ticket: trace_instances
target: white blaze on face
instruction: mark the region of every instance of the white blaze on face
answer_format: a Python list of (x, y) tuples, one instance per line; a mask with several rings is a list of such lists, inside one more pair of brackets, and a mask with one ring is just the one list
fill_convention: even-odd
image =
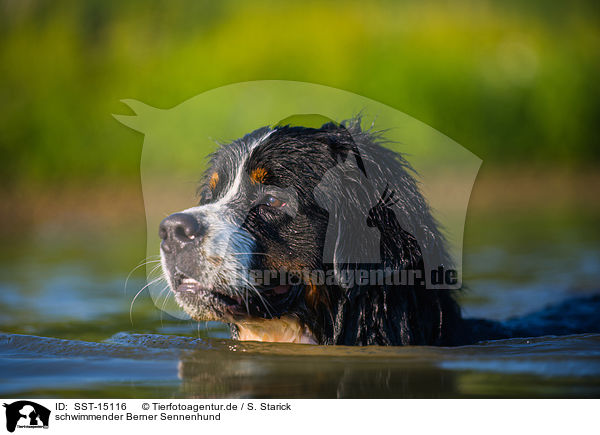
[[(206, 227), (206, 232), (200, 244), (200, 255), (199, 262), (209, 262), (212, 266), (198, 280), (203, 287), (210, 288), (214, 286), (225, 285), (231, 288), (241, 287), (248, 283), (250, 264), (255, 247), (255, 241), (252, 235), (240, 227), (242, 223), (236, 217), (234, 201), (240, 196), (240, 190), (244, 179), (247, 175), (244, 170), (247, 161), (251, 152), (274, 131), (269, 132), (251, 144), (245, 154), (239, 158), (235, 175), (231, 180), (224, 194), (216, 202), (183, 210), (182, 213), (190, 214), (201, 221)], [(161, 248), (161, 258), (164, 269), (166, 272), (164, 254)]]

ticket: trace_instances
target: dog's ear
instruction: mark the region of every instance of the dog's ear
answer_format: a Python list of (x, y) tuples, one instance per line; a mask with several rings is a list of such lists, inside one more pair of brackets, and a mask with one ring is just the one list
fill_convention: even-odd
[[(345, 123), (340, 124), (333, 122), (329, 122), (322, 125), (320, 130), (325, 133), (325, 142), (328, 145), (331, 156), (336, 162), (340, 161), (344, 163), (348, 157), (353, 157), (358, 168), (366, 175), (365, 166), (361, 154), (350, 129)], [(351, 128), (356, 125), (360, 126), (360, 119), (355, 117), (352, 121)]]
[(398, 269), (416, 268), (421, 269), (434, 268), (440, 265), (449, 266), (449, 257), (446, 252), (444, 240), (424, 198), (418, 188), (414, 171), (402, 156), (382, 146), (379, 135), (361, 129), (359, 120), (354, 119), (340, 127), (327, 124), (322, 127), (323, 131), (328, 132), (330, 148), (336, 164), (326, 173), (315, 189), (315, 200), (329, 212), (329, 219), (323, 252), (323, 263), (332, 265), (339, 283), (348, 284), (348, 271), (356, 270), (358, 266)]

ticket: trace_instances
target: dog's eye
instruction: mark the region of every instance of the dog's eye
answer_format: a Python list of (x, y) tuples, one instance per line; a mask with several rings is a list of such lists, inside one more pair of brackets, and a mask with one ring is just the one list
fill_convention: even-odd
[(277, 208), (285, 206), (286, 204), (285, 202), (271, 195), (266, 195), (261, 202), (263, 204), (272, 207)]

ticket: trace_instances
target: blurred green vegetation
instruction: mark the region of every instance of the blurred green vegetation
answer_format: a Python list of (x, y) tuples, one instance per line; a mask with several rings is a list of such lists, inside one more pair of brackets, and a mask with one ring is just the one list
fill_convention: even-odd
[(111, 113), (130, 113), (118, 100), (130, 97), (160, 108), (170, 108), (206, 90), (241, 81), (271, 79), (306, 81), (344, 89), (388, 104), (436, 128), (480, 156), (486, 165), (558, 165), (577, 167), (599, 163), (598, 122), (600, 118), (600, 7), (598, 2), (438, 1), (419, 2), (311, 1), (296, 2), (170, 1), (7, 1), (0, 1), (0, 148), (4, 159), (0, 180), (4, 186), (29, 182), (72, 183), (97, 180), (138, 181), (141, 136), (113, 120)]

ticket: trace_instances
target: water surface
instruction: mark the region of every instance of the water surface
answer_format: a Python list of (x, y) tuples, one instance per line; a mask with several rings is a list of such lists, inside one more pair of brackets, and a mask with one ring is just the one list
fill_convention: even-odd
[[(116, 230), (110, 234), (76, 234), (69, 238), (49, 232), (32, 236), (27, 242), (6, 240), (14, 248), (4, 251), (0, 271), (0, 395), (15, 397), (600, 397), (600, 333), (501, 340), (454, 348), (418, 347), (354, 347), (236, 342), (229, 339), (227, 328), (218, 323), (197, 323), (175, 319), (161, 313), (143, 291), (130, 312), (132, 298), (145, 283), (141, 270), (133, 273), (125, 289), (125, 278), (144, 253), (145, 235)], [(564, 213), (538, 216), (514, 214), (483, 216), (470, 220), (465, 235), (465, 279), (470, 288), (461, 296), (465, 315), (502, 320), (531, 312), (572, 297), (598, 293), (600, 273), (600, 240), (596, 216)]]

